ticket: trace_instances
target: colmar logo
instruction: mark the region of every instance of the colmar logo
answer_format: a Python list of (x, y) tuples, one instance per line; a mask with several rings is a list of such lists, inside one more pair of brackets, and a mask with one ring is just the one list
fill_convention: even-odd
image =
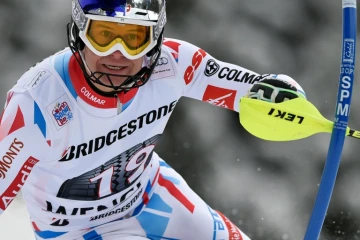
[(95, 103), (99, 105), (105, 105), (106, 101), (103, 99), (98, 98), (100, 97), (93, 96), (95, 95), (86, 88), (87, 87), (82, 87), (81, 90), (80, 90), (83, 95), (90, 100)]
[(208, 61), (204, 72), (205, 76), (209, 77), (212, 76), (217, 73), (220, 68), (219, 64), (217, 63), (212, 59), (208, 60)]
[(226, 89), (209, 85), (208, 86), (205, 91), (202, 101), (207, 102), (213, 105), (234, 110), (234, 104), (235, 100), (236, 92), (235, 90)]

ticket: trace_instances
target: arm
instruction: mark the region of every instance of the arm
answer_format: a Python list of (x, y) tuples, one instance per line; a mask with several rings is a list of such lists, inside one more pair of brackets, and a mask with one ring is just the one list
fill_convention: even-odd
[(9, 92), (4, 111), (0, 118), (0, 205), (0, 214), (8, 207), (26, 181), (36, 163), (46, 158), (49, 152), (50, 148), (45, 139), (43, 132), (38, 124), (42, 116), (36, 107), (36, 103), (28, 95)]
[[(177, 41), (179, 52), (178, 54), (180, 74), (183, 78), (184, 86), (183, 94), (184, 96), (200, 100), (218, 106), (237, 111), (239, 111), (238, 104), (241, 97), (245, 96), (253, 85), (268, 79), (276, 79), (282, 82), (288, 82), (295, 86), (295, 90), (302, 90), (295, 80), (285, 75), (281, 75), (267, 74), (261, 75), (242, 67), (217, 60), (203, 50), (189, 43), (171, 39), (170, 41)], [(271, 81), (267, 84), (276, 84), (277, 81)], [(281, 83), (278, 87), (284, 87)]]

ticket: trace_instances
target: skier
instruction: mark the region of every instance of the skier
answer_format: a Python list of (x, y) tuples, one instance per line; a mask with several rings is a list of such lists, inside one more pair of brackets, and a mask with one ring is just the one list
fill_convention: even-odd
[(296, 81), (286, 75), (258, 74), (242, 67), (217, 60), (204, 50), (184, 41), (162, 37), (166, 21), (165, 0), (72, 0), (72, 19), (68, 26), (68, 39), (69, 47), (47, 58), (27, 71), (8, 92), (4, 111), (0, 119), (0, 214), (6, 209), (21, 189), (30, 216), (36, 239), (83, 239), (87, 240), (104, 239), (250, 239), (221, 213), (213, 209), (191, 190), (182, 177), (153, 151), (179, 99), (184, 96), (196, 99), (237, 112), (240, 98), (246, 95), (262, 100), (279, 102), (298, 97), (305, 97), (303, 90)]

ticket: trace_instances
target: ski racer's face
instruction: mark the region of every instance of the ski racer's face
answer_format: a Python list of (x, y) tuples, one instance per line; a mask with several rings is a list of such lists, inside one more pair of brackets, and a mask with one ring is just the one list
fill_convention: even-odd
[[(109, 55), (101, 57), (92, 52), (89, 48), (85, 46), (83, 52), (86, 64), (91, 72), (101, 72), (110, 74), (121, 75), (134, 75), (139, 72), (142, 67), (143, 58), (141, 56), (139, 59), (131, 60), (127, 59), (120, 51), (116, 51)], [(128, 77), (120, 77), (110, 76), (110, 81), (111, 79), (113, 85), (118, 86), (122, 84)], [(110, 92), (114, 91), (113, 88), (106, 87), (99, 84), (94, 83), (95, 87), (102, 91), (106, 92)], [(108, 78), (105, 75), (100, 78), (100, 81), (107, 85), (111, 85)]]

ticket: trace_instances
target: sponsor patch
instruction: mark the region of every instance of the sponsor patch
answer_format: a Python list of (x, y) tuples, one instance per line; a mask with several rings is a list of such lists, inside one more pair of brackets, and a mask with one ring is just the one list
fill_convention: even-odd
[(217, 63), (212, 59), (208, 60), (208, 61), (204, 72), (205, 76), (209, 77), (212, 76), (217, 73), (220, 68), (220, 65)]
[(8, 148), (4, 155), (1, 157), (0, 162), (0, 177), (5, 180), (7, 171), (10, 169), (13, 162), (21, 151), (21, 150), (24, 146), (24, 143), (16, 138), (15, 138), (11, 144)]
[(209, 85), (208, 85), (205, 91), (202, 101), (207, 102), (213, 105), (234, 110), (234, 104), (236, 95), (236, 91), (234, 90), (226, 89)]
[(203, 60), (207, 54), (203, 49), (199, 49), (199, 50), (195, 52), (192, 58), (191, 65), (189, 65), (185, 71), (184, 76), (184, 78), (186, 85), (190, 84), (194, 78), (195, 72), (199, 67)]
[(5, 210), (16, 196), (20, 190), (20, 189), (24, 184), (31, 171), (34, 166), (39, 160), (36, 159), (32, 157), (29, 157), (23, 165), (15, 177), (13, 181), (5, 191), (0, 197), (0, 208), (1, 210)]
[(151, 79), (154, 80), (163, 78), (168, 77), (174, 76), (175, 74), (174, 68), (172, 62), (166, 57), (161, 56), (158, 61), (155, 68), (154, 69)]
[(221, 217), (225, 223), (226, 226), (228, 231), (229, 237), (229, 239), (236, 240), (243, 240), (243, 238), (238, 228), (225, 216), (222, 213), (218, 212), (217, 212)]
[(156, 66), (163, 66), (168, 64), (169, 62), (168, 58), (164, 57), (160, 57), (158, 60), (158, 63), (157, 61)]
[(44, 82), (44, 80), (45, 80), (52, 75), (51, 72), (45, 69), (40, 69), (38, 73), (36, 75), (31, 81), (28, 86), (29, 86), (33, 89), (37, 88), (38, 86)]
[(64, 94), (59, 98), (47, 107), (47, 110), (51, 117), (57, 129), (58, 130), (59, 130), (69, 122), (73, 119), (73, 113), (71, 107), (69, 103), (70, 101), (66, 94)]
[(342, 3), (342, 7), (345, 8), (351, 7), (352, 8), (356, 8), (356, 0), (343, 0)]
[(355, 53), (355, 40), (353, 39), (344, 39), (343, 54), (343, 62), (345, 63), (349, 63), (353, 64), (354, 63)]

